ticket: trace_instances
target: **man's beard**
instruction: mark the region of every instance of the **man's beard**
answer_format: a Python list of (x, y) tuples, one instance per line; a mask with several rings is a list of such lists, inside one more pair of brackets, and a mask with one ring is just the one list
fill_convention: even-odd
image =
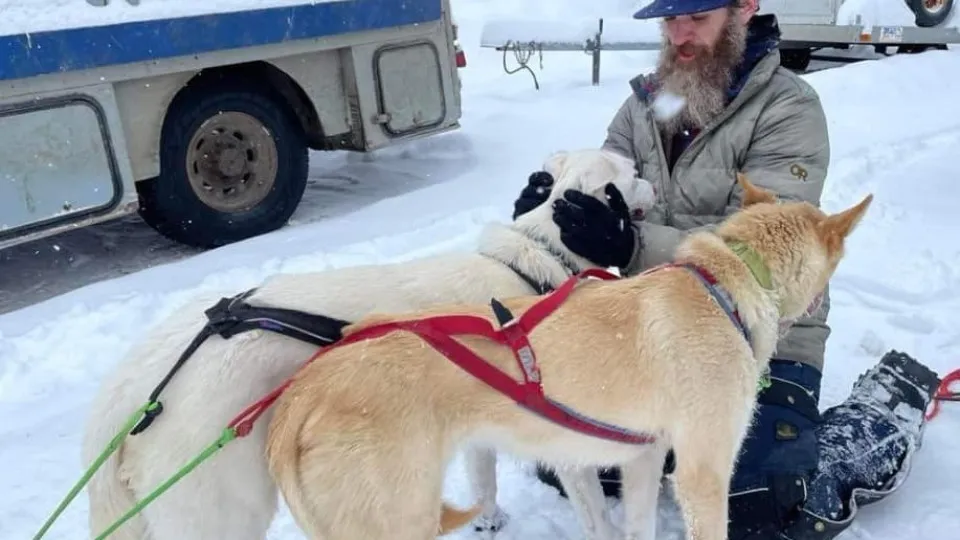
[(695, 52), (695, 57), (687, 62), (678, 62), (677, 57), (677, 48), (668, 42), (664, 28), (663, 47), (658, 63), (657, 72), (661, 85), (660, 91), (670, 93), (682, 98), (686, 102), (678, 114), (661, 122), (667, 134), (672, 135), (684, 128), (702, 129), (725, 109), (728, 90), (731, 86), (734, 69), (741, 63), (746, 46), (747, 27), (739, 22), (732, 11), (713, 50), (694, 44), (686, 44), (680, 47), (685, 52)]

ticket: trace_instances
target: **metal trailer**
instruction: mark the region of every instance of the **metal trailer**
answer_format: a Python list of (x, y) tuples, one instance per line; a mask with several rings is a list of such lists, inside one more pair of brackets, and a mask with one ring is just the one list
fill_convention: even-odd
[[(761, 0), (759, 14), (776, 13), (781, 31), (781, 64), (791, 69), (805, 71), (812, 59), (848, 62), (861, 61), (863, 57), (814, 55), (814, 51), (848, 49), (853, 46), (872, 46), (877, 53), (886, 54), (891, 47), (898, 53), (912, 53), (932, 49), (946, 49), (948, 44), (960, 44), (960, 31), (955, 27), (938, 26), (948, 19), (953, 9), (954, 0), (904, 0), (915, 16), (916, 26), (864, 25), (859, 20), (854, 24), (838, 24), (838, 13), (843, 0)], [(503, 68), (509, 75), (525, 69), (533, 78), (535, 87), (539, 89), (539, 83), (529, 63), (536, 54), (542, 66), (544, 52), (580, 52), (591, 56), (592, 85), (599, 84), (601, 51), (627, 51), (660, 50), (661, 40), (657, 21), (639, 21), (625, 17), (555, 21), (541, 21), (534, 19), (508, 19), (487, 21), (481, 37), (481, 46), (503, 52)], [(512, 53), (517, 67), (509, 68), (507, 64), (508, 53)]]
[(137, 212), (161, 234), (191, 246), (214, 247), (282, 227), (299, 204), (308, 178), (308, 149), (368, 151), (458, 128), (461, 109), (458, 67), (465, 66), (448, 0), (306, 0), (297, 5), (0, 36), (0, 223), (0, 249)]
[[(878, 54), (888, 54), (891, 48), (897, 53), (914, 53), (932, 49), (946, 49), (948, 44), (960, 44), (960, 31), (955, 27), (937, 27), (950, 17), (953, 7), (953, 0), (905, 0), (907, 7), (913, 12), (916, 26), (890, 25), (863, 25), (859, 19), (852, 25), (838, 23), (837, 15), (844, 0), (762, 0), (760, 13), (773, 13), (777, 15), (782, 30), (781, 55), (781, 64), (788, 68), (800, 71), (806, 70), (811, 60), (825, 60), (841, 62), (863, 61), (864, 57), (844, 56), (828, 53), (856, 46), (871, 46)], [(828, 54), (814, 54), (818, 51), (827, 51)]]

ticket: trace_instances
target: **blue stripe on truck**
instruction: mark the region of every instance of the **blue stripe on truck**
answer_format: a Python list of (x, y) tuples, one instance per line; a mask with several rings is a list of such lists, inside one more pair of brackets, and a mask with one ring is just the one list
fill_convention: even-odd
[(258, 46), (433, 21), (442, 18), (441, 0), (348, 0), (235, 12), (133, 22), (4, 36), (0, 36), (0, 80), (18, 79), (44, 74), (79, 70), (243, 47)]

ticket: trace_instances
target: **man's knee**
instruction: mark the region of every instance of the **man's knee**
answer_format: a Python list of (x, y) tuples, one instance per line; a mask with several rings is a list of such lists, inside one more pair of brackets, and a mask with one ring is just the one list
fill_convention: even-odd
[(759, 395), (754, 422), (742, 446), (732, 483), (730, 501), (730, 539), (737, 540), (759, 537), (758, 530), (777, 530), (796, 513), (805, 496), (807, 482), (817, 468), (819, 453), (815, 429), (820, 420), (818, 406), (821, 374), (816, 368), (802, 363), (773, 360), (770, 365), (771, 385)]

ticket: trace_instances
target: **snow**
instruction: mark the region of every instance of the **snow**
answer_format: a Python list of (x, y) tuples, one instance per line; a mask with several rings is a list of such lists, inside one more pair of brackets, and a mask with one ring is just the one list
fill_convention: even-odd
[[(87, 407), (100, 379), (131, 348), (147, 326), (172, 313), (190, 297), (201, 292), (235, 293), (272, 274), (400, 260), (448, 250), (468, 250), (485, 220), (509, 220), (512, 204), (526, 177), (553, 150), (600, 145), (607, 123), (629, 92), (627, 79), (654, 66), (654, 52), (605, 52), (600, 86), (589, 86), (589, 58), (569, 53), (544, 54), (564, 58), (538, 74), (543, 88), (536, 92), (528, 76), (503, 74), (500, 53), (478, 47), (484, 21), (537, 16), (557, 22), (597, 14), (628, 18), (638, 3), (624, 0), (530, 0), (453, 0), (453, 8), (469, 63), (462, 71), (464, 113), (461, 130), (377, 152), (372, 156), (315, 155), (315, 166), (370, 183), (410, 183), (410, 190), (318, 222), (295, 224), (267, 235), (83, 287), (0, 316), (0, 540), (30, 538), (80, 475), (79, 444)], [(822, 206), (829, 211), (841, 210), (873, 192), (876, 201), (849, 243), (847, 255), (831, 285), (832, 305), (821, 406), (827, 407), (844, 400), (854, 380), (891, 347), (909, 353), (942, 375), (960, 366), (960, 228), (953, 216), (960, 196), (954, 163), (960, 142), (960, 100), (929, 97), (960, 94), (960, 51), (950, 50), (866, 62), (805, 75), (820, 93), (829, 121), (832, 161)], [(950, 538), (960, 527), (960, 511), (954, 491), (960, 480), (960, 408), (949, 404), (929, 426), (907, 482), (890, 498), (862, 509), (854, 525), (840, 539)], [(574, 539), (582, 537), (569, 503), (530, 477), (525, 465), (504, 458), (499, 467), (501, 502), (512, 519), (501, 535), (502, 540)], [(86, 499), (81, 493), (45, 538), (78, 538), (86, 531)], [(138, 9), (116, 0), (107, 8), (91, 8), (82, 0), (56, 0), (72, 16), (148, 9), (155, 0), (144, 0)], [(446, 492), (455, 503), (470, 503), (460, 461), (451, 466)], [(682, 539), (674, 505), (665, 497), (659, 539)], [(284, 508), (270, 531), (271, 540), (302, 538)], [(26, 290), (31, 277), (4, 266), (0, 277), (16, 275), (1, 288)], [(210, 11), (224, 4), (167, 1), (165, 7), (188, 4)], [(463, 540), (475, 537), (466, 529), (448, 537)], [(617, 504), (612, 515), (619, 520), (623, 509)]]
[(481, 43), (485, 45), (497, 46), (509, 41), (520, 42), (536, 41), (546, 43), (567, 43), (582, 44), (595, 35), (598, 29), (598, 22), (596, 18), (581, 20), (544, 21), (536, 18), (519, 18), (517, 19), (501, 19), (488, 22), (485, 26), (481, 38)]
[(270, 8), (344, 1), (338, 0), (140, 0), (138, 5), (131, 5), (125, 0), (112, 0), (105, 6), (95, 6), (88, 4), (86, 0), (1, 0), (0, 5), (0, 36), (73, 28), (172, 18)]
[[(509, 41), (522, 42), (538, 41), (544, 44), (557, 43), (584, 45), (588, 39), (594, 39), (599, 29), (599, 16), (586, 17), (545, 22), (541, 19), (528, 17), (490, 20), (485, 24), (481, 40), (482, 45), (499, 46)], [(659, 48), (660, 40), (659, 24), (655, 21), (647, 20), (637, 20), (627, 17), (604, 17), (601, 41), (604, 45), (611, 46), (620, 43), (628, 43), (635, 46), (641, 44), (653, 49)]]
[(661, 42), (660, 25), (659, 20), (638, 20), (631, 17), (604, 18), (603, 27), (602, 42), (609, 45), (620, 43), (641, 43), (658, 48)]
[(663, 91), (658, 93), (652, 104), (653, 111), (655, 118), (659, 121), (663, 122), (673, 117), (681, 112), (686, 102), (684, 98), (668, 91)]

